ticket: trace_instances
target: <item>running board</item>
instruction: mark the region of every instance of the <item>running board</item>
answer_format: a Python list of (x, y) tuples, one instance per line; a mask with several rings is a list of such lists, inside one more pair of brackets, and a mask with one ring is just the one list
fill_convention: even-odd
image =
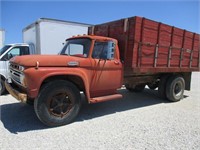
[(99, 97), (95, 97), (90, 99), (90, 103), (96, 103), (101, 102), (108, 101), (116, 99), (119, 99), (123, 97), (121, 94), (114, 94), (112, 95), (105, 96)]

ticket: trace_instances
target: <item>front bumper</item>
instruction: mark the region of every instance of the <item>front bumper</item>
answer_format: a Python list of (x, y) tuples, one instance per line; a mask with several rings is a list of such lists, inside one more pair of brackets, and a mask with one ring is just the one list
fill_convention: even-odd
[(5, 82), (5, 86), (8, 92), (19, 101), (25, 103), (27, 102), (27, 94), (19, 92), (19, 91), (12, 87), (13, 86), (9, 83), (8, 83), (7, 79)]

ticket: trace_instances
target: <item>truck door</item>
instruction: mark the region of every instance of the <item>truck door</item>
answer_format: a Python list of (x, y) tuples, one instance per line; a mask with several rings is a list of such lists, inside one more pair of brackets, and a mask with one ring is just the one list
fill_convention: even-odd
[(116, 89), (121, 87), (122, 79), (122, 65), (119, 59), (117, 59), (115, 50), (116, 52), (115, 43), (112, 41), (96, 41), (93, 49), (92, 56), (93, 76), (91, 84), (91, 92), (90, 90), (91, 97), (105, 96), (106, 95), (114, 94), (116, 93)]

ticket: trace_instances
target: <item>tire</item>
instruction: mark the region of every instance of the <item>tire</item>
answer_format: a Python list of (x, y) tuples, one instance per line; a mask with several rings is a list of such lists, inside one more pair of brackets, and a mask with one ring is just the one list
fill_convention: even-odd
[(167, 81), (169, 77), (169, 75), (165, 75), (161, 77), (160, 80), (159, 84), (158, 85), (158, 91), (159, 97), (163, 99), (167, 99), (166, 92), (166, 87)]
[(170, 77), (167, 83), (166, 88), (166, 95), (169, 101), (175, 102), (180, 101), (183, 97), (184, 92), (185, 88), (185, 82), (183, 78), (184, 77), (178, 76), (173, 76), (171, 77)]
[(3, 95), (6, 91), (5, 85), (4, 82), (6, 82), (2, 79), (0, 79), (0, 95)]
[(126, 86), (126, 89), (130, 91), (131, 92), (142, 92), (144, 90), (145, 86), (145, 84), (139, 84), (141, 85), (137, 85), (133, 88), (132, 88), (128, 86)]
[(36, 114), (40, 121), (44, 123), (46, 125), (52, 127), (64, 125), (71, 123), (75, 118), (78, 114), (81, 106), (81, 96), (79, 91), (75, 85), (70, 82), (62, 80), (57, 80), (48, 83), (44, 86), (39, 94), (39, 96), (35, 99), (34, 104), (34, 109)]

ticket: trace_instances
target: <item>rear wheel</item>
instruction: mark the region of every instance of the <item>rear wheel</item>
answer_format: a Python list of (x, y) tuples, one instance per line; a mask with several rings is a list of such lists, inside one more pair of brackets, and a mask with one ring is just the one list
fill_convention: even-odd
[(81, 103), (81, 98), (79, 90), (77, 89), (75, 85), (70, 82), (59, 80), (58, 81), (54, 81), (46, 84), (41, 91), (38, 97), (34, 102), (34, 108), (37, 116), (45, 125), (50, 126), (59, 126), (67, 124), (72, 122), (78, 114), (80, 109)]
[(171, 77), (170, 77), (167, 83), (166, 88), (166, 95), (168, 99), (169, 100), (175, 102), (180, 101), (181, 98), (182, 100), (185, 88), (185, 82), (183, 78), (184, 77), (178, 76), (173, 76)]
[(161, 77), (158, 85), (158, 91), (159, 97), (163, 99), (167, 99), (166, 92), (166, 87), (167, 81), (169, 77), (169, 75), (165, 75)]

